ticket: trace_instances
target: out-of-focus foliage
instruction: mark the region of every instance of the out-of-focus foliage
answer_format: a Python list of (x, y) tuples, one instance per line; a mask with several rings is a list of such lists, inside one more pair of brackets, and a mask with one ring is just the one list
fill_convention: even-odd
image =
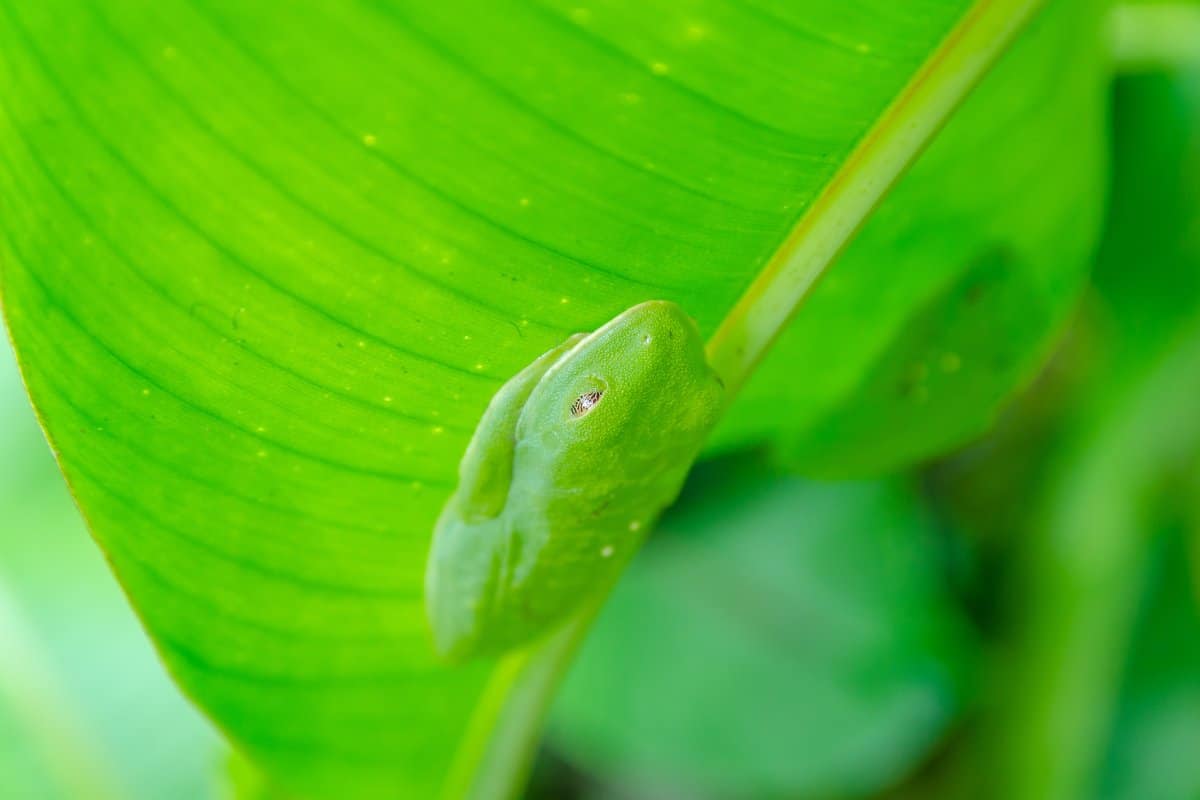
[(834, 796), (863, 795), (904, 775), (938, 738), (961, 703), (965, 681), (964, 629), (946, 589), (931, 519), (903, 482), (820, 484), (773, 473), (744, 458), (706, 464), (695, 476), (678, 509), (665, 520), (608, 603), (566, 680), (552, 723), (552, 742), (574, 760), (611, 779), (652, 787), (657, 783), (685, 787), (690, 797)]
[(1112, 208), (1093, 283), (1071, 335), (1042, 384), (991, 437), (940, 469), (934, 485), (964, 531), (986, 533), (978, 541), (999, 565), (975, 592), (985, 598), (995, 654), (974, 741), (992, 789), (1004, 797), (1150, 797), (1189, 800), (1200, 791), (1195, 759), (1183, 759), (1160, 770), (1154, 760), (1189, 750), (1200, 733), (1200, 717), (1189, 711), (1194, 705), (1197, 598), (1195, 569), (1184, 556), (1197, 498), (1195, 476), (1200, 459), (1200, 419), (1195, 410), (1200, 391), (1200, 72), (1123, 77), (1116, 85)]
[[(1144, 588), (1133, 637), (1128, 643), (1120, 694), (1098, 787), (1098, 796), (1106, 800), (1143, 800), (1147, 798), (1186, 800), (1200, 796), (1200, 700), (1200, 601), (1197, 590), (1197, 567), (1190, 553), (1199, 532), (1193, 518), (1188, 525), (1176, 524), (1152, 531), (1148, 567), (1141, 582)], [(1194, 499), (1196, 487), (1187, 490)]]

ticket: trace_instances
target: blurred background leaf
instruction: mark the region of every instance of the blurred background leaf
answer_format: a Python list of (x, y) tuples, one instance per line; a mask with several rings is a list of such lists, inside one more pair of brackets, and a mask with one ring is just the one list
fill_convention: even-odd
[(647, 788), (669, 786), (689, 797), (859, 797), (897, 780), (926, 754), (964, 699), (970, 660), (969, 637), (940, 573), (938, 537), (931, 520), (905, 482), (822, 484), (774, 473), (744, 458), (705, 464), (693, 478), (684, 497), (628, 571), (593, 629), (559, 696), (551, 727), (553, 745), (606, 781)]
[[(1200, 73), (1157, 70), (1116, 81), (1113, 200), (1090, 294), (1049, 374), (990, 437), (934, 471), (933, 488), (962, 530), (988, 533), (979, 543), (1000, 568), (982, 573), (991, 655), (973, 738), (986, 755), (960, 758), (975, 775), (951, 784), (961, 793), (1038, 798), (1113, 796), (1191, 800), (1198, 791), (1192, 760), (1159, 770), (1145, 760), (1150, 749), (1164, 759), (1193, 747), (1200, 718), (1189, 715), (1190, 635), (1195, 619), (1195, 597), (1187, 595), (1182, 529), (1197, 495), (1191, 476), (1200, 457), (1200, 421), (1195, 412), (1200, 380)], [(1163, 653), (1169, 650), (1176, 674), (1162, 668)], [(981, 786), (979, 775), (1002, 776)], [(1166, 629), (1180, 638), (1166, 645)], [(1180, 563), (1167, 568), (1168, 552)]]
[(1148, 568), (1144, 580), (1145, 587), (1127, 657), (1110, 738), (1098, 782), (1098, 796), (1106, 800), (1137, 800), (1144, 798), (1183, 800), (1200, 797), (1200, 764), (1195, 755), (1200, 752), (1200, 610), (1194, 582), (1197, 572), (1188, 556), (1188, 538), (1197, 533), (1178, 524), (1154, 532)]

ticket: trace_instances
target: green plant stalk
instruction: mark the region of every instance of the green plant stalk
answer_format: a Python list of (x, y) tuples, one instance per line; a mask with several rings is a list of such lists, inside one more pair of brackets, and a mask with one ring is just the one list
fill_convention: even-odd
[(1103, 751), (1119, 684), (1123, 646), (1131, 635), (1135, 607), (1146, 564), (1145, 509), (1165, 469), (1195, 459), (1200, 450), (1200, 418), (1194, 413), (1195, 398), (1200, 395), (1200, 323), (1198, 319), (1154, 366), (1130, 384), (1119, 399), (1091, 420), (1057, 472), (1065, 477), (1052, 490), (1043, 523), (1030, 550), (1018, 593), (1023, 599), (1019, 636), (1012, 661), (1004, 676), (1006, 706), (995, 724), (993, 743), (999, 762), (990, 772), (1000, 778), (996, 796), (1052, 800), (1092, 796), (1092, 783)]
[[(1041, 0), (980, 0), (972, 5), (868, 133), (808, 209), (708, 342), (707, 356), (727, 387), (727, 399), (732, 399), (830, 266), (893, 184), (930, 141), (960, 103), (1042, 5)], [(528, 773), (553, 692), (601, 606), (602, 599), (536, 648), (508, 655), (499, 662), (471, 720), (443, 793), (445, 800), (506, 800), (517, 795)]]

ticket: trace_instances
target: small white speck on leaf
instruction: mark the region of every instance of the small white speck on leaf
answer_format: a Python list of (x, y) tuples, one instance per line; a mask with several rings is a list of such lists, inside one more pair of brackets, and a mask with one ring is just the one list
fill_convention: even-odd
[(614, 552), (614, 549), (612, 545), (607, 545), (601, 549), (601, 556), (604, 558), (608, 558), (612, 556)]
[(631, 531), (635, 532), (639, 530), (641, 526), (642, 522), (638, 520), (634, 520), (629, 523), (628, 528)]

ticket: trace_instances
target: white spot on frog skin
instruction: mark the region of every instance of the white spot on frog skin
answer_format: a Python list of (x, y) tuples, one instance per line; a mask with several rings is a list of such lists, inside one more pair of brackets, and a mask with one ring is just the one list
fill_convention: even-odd
[(870, 53), (872, 49), (870, 45), (866, 43), (859, 43), (855, 48), (859, 53), (864, 54)]
[(651, 335), (648, 334), (644, 336), (642, 341), (645, 346), (651, 343), (653, 338)]
[(629, 523), (628, 528), (630, 531), (635, 532), (639, 530), (641, 526), (642, 522), (638, 520), (634, 520)]
[(445, 432), (443, 426), (434, 426), (431, 430), (432, 435), (439, 435)]
[(366, 344), (365, 340), (359, 340), (356, 342), (356, 346), (360, 348), (365, 348)]
[(482, 363), (477, 363), (473, 366), (475, 370), (480, 371), (484, 370), (486, 365)]
[(612, 556), (614, 552), (614, 548), (610, 545), (606, 545), (601, 551), (601, 556), (604, 558), (608, 558)]
[(389, 395), (390, 396), (384, 396), (383, 398), (383, 402), (388, 403), (394, 402), (393, 401), (393, 397)]
[(143, 388), (141, 392), (142, 396), (149, 396), (151, 392), (149, 388)]
[(259, 433), (265, 433), (266, 431), (266, 427), (260, 425), (255, 428), (256, 432)]
[(530, 198), (526, 197), (521, 197), (518, 202), (521, 207), (528, 207), (531, 203)]
[(264, 450), (258, 450), (256, 454), (258, 458), (266, 458), (268, 453)]
[(559, 302), (564, 305), (569, 303), (571, 298), (567, 297), (562, 297)]
[(377, 143), (377, 137), (373, 134), (368, 133), (363, 135), (362, 140), (364, 145), (368, 147), (374, 147)]
[(651, 71), (656, 75), (666, 75), (669, 71), (669, 67), (665, 62), (659, 61), (655, 61), (650, 64)]

